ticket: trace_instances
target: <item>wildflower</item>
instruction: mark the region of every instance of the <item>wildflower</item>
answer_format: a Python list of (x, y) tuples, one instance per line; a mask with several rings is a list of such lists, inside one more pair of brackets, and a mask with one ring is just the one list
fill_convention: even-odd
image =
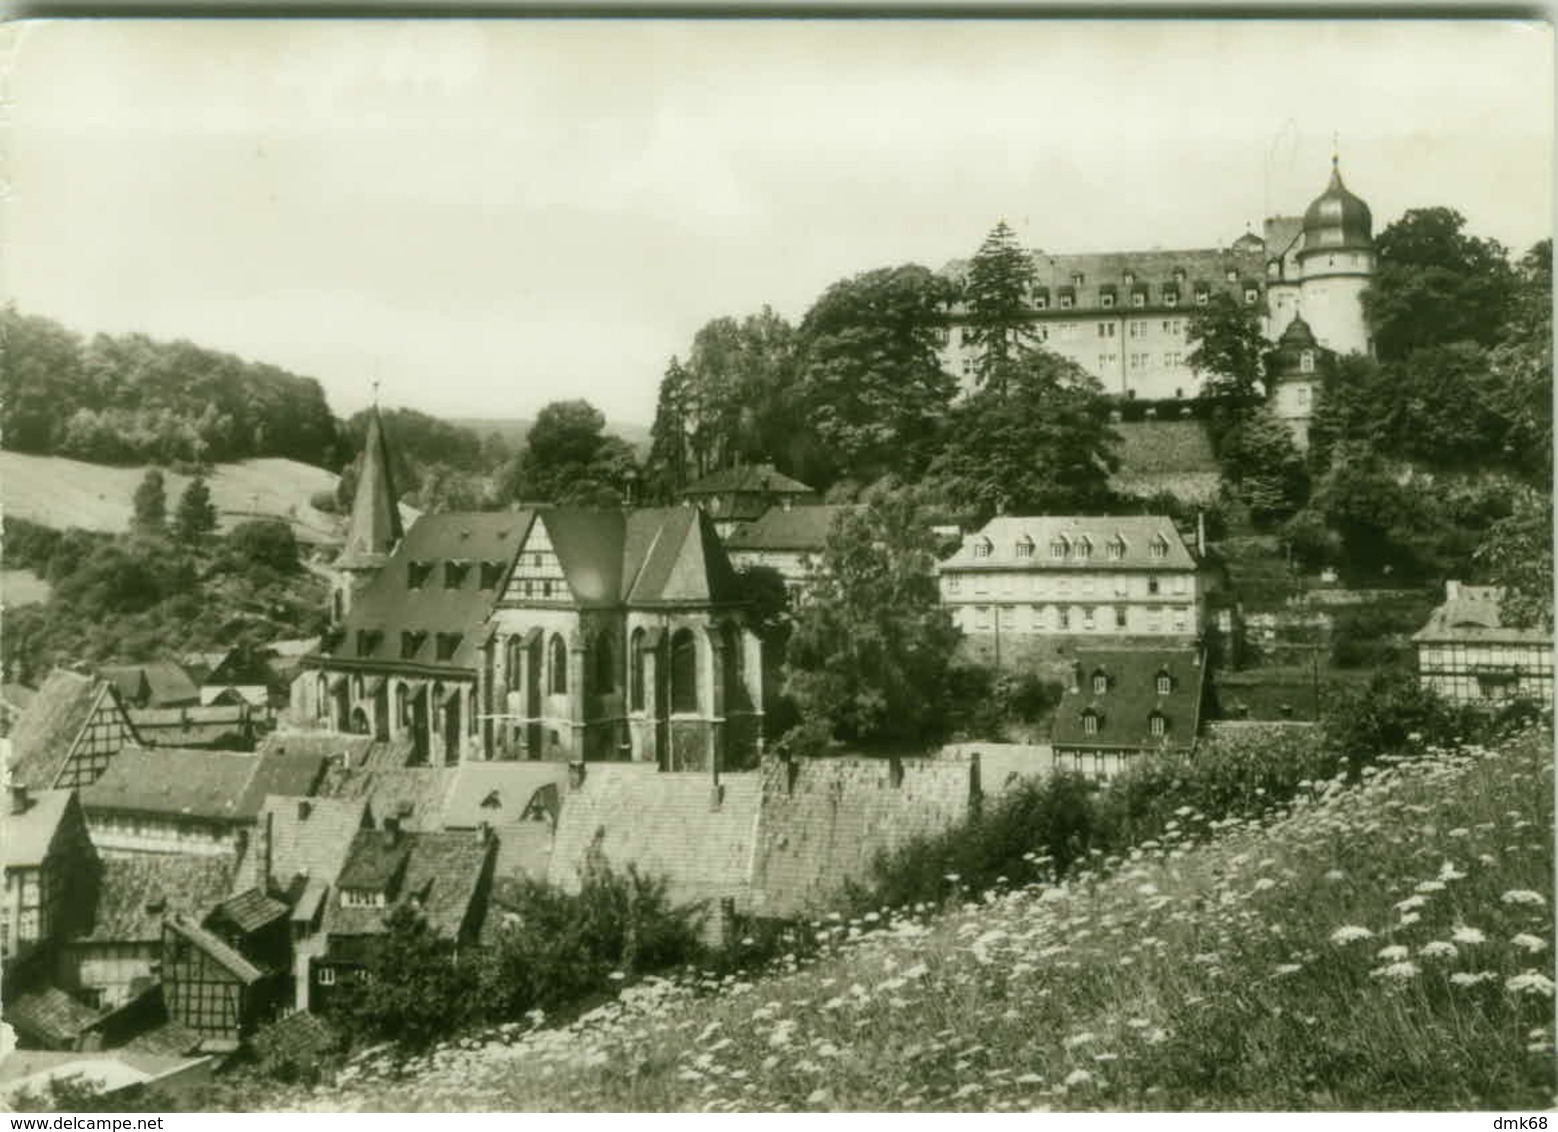
[(1515, 995), (1528, 994), (1551, 998), (1554, 992), (1554, 983), (1549, 977), (1533, 969), (1528, 969), (1518, 975), (1509, 977), (1505, 982), (1505, 987), (1508, 992)]
[(1451, 939), (1456, 943), (1467, 945), (1474, 945), (1486, 942), (1486, 935), (1478, 929), (1462, 925), (1452, 932)]
[(949, 873), (944, 875), (944, 879), (950, 883), (955, 884), (961, 880), (960, 874), (954, 873)]
[(1542, 939), (1528, 933), (1520, 933), (1510, 938), (1511, 944), (1528, 952), (1535, 953), (1545, 949), (1547, 943)]
[(1416, 891), (1420, 893), (1443, 891), (1446, 886), (1441, 880), (1425, 880), (1416, 885)]
[(1419, 956), (1427, 958), (1454, 960), (1458, 955), (1458, 951), (1452, 942), (1436, 940), (1423, 945), (1419, 950)]
[(1420, 921), (1421, 917), (1419, 913), (1415, 912), (1402, 913), (1397, 926), (1404, 927), (1410, 926)]
[(1385, 978), (1400, 982), (1406, 981), (1420, 974), (1420, 969), (1413, 963), (1409, 961), (1391, 962), (1385, 967), (1378, 968), (1370, 972), (1371, 977)]
[(1364, 940), (1372, 938), (1374, 933), (1365, 927), (1354, 925), (1345, 925), (1333, 931), (1329, 938), (1332, 943), (1339, 946), (1358, 940)]
[(1096, 1040), (1096, 1035), (1089, 1031), (1085, 1031), (1067, 1038), (1064, 1043), (1065, 1047), (1070, 1049)]
[(1510, 890), (1503, 893), (1500, 899), (1504, 904), (1542, 906), (1546, 904), (1545, 898), (1539, 893), (1529, 890)]
[(1068, 1088), (1091, 1083), (1093, 1079), (1093, 1075), (1089, 1072), (1083, 1069), (1078, 1068), (1069, 1073), (1064, 1081), (1064, 1085)]
[(1398, 910), (1404, 912), (1410, 911), (1424, 905), (1429, 901), (1426, 896), (1419, 894), (1414, 894), (1397, 903), (1393, 906)]
[(1337, 882), (1345, 879), (1347, 874), (1344, 870), (1334, 868), (1327, 871), (1324, 875), (1324, 879), (1333, 882)]
[(1482, 971), (1477, 973), (1463, 972), (1456, 972), (1451, 975), (1449, 981), (1454, 985), (1464, 987), (1474, 986), (1483, 982), (1494, 981), (1498, 978), (1497, 973), (1490, 971)]
[(1136, 891), (1139, 895), (1148, 896), (1154, 896), (1158, 894), (1159, 890), (1155, 884), (1149, 882), (1141, 884), (1137, 887)]
[(1268, 890), (1276, 887), (1277, 882), (1268, 877), (1262, 877), (1257, 880), (1254, 886), (1254, 890), (1258, 892)]
[(1284, 976), (1296, 973), (1302, 970), (1302, 964), (1292, 963), (1286, 963), (1278, 966), (1275, 970), (1275, 974), (1279, 976)]
[(1438, 879), (1447, 882), (1461, 879), (1465, 879), (1467, 874), (1461, 871), (1451, 861), (1443, 861), (1439, 870)]
[(1393, 963), (1406, 959), (1410, 953), (1408, 947), (1401, 945), (1391, 945), (1380, 950), (1377, 954), (1377, 958), (1382, 962)]

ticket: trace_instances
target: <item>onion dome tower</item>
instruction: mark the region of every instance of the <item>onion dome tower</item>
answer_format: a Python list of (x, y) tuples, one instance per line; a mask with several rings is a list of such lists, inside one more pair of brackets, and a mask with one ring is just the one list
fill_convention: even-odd
[(1270, 392), (1269, 402), (1273, 412), (1290, 430), (1298, 447), (1307, 451), (1310, 421), (1321, 385), (1325, 358), (1329, 353), (1318, 342), (1309, 324), (1301, 316), (1294, 316), (1268, 357), (1267, 382)]
[(404, 536), (391, 469), (390, 455), (378, 407), (376, 402), (369, 411), (365, 443), (345, 545), (333, 565), (331, 624), (339, 625), (350, 610), (353, 599), (388, 560)]
[(1298, 257), (1301, 278), (1299, 308), (1319, 345), (1339, 353), (1370, 353), (1372, 348), (1360, 297), (1369, 284), (1375, 266), (1371, 211), (1365, 202), (1346, 188), (1339, 170), (1339, 159), (1333, 155), (1333, 172), (1325, 191), (1310, 204), (1303, 217), (1302, 244)]

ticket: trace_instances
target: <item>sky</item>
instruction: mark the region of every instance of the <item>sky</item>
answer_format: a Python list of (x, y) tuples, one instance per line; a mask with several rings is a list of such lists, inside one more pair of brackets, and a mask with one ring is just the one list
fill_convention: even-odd
[(1326, 185), (1334, 143), (1347, 185), (1371, 205), (1377, 231), (1412, 206), (1450, 205), (1467, 216), (1469, 230), (1520, 251), (1553, 231), (1553, 39), (1547, 26), (1506, 22), (1338, 21), (1079, 22), (1029, 21), (60, 21), (0, 26), (11, 121), (0, 135), (0, 293), (24, 312), (52, 317), (75, 330), (182, 338), (318, 378), (339, 415), (364, 407), (379, 380), (381, 402), (450, 417), (527, 418), (552, 399), (586, 397), (615, 421), (649, 424), (664, 367), (709, 320), (772, 308), (794, 322), (833, 281), (909, 261), (936, 268), (971, 253), (1000, 218), (1028, 245), (1056, 252), (1223, 246), (1271, 214), (1299, 214)]

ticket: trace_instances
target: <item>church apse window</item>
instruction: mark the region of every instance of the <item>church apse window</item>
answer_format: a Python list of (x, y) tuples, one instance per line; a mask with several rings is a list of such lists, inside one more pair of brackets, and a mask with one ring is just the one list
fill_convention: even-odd
[(561, 635), (555, 634), (550, 638), (548, 659), (550, 674), (549, 689), (552, 694), (566, 694), (568, 690), (568, 653), (566, 645)]
[(671, 709), (673, 713), (692, 713), (698, 711), (698, 671), (696, 639), (691, 631), (684, 629), (674, 634), (671, 641), (670, 678)]
[(610, 631), (600, 633), (596, 641), (594, 658), (595, 680), (595, 689), (598, 694), (607, 694), (615, 691), (618, 685), (615, 652)]
[(643, 629), (636, 629), (632, 635), (630, 649), (630, 710), (643, 710), (645, 706), (645, 634)]

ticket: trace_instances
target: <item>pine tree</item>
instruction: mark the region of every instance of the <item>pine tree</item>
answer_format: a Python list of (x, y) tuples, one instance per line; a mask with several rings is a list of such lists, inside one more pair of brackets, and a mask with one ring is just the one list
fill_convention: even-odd
[(656, 415), (651, 431), (651, 444), (645, 467), (645, 491), (648, 501), (667, 502), (672, 501), (687, 483), (686, 401), (689, 395), (690, 377), (677, 358), (673, 356), (660, 383)]
[(196, 545), (217, 528), (217, 513), (204, 477), (198, 475), (187, 487), (180, 498), (175, 519), (175, 533), (180, 542)]
[(1004, 396), (1006, 367), (1018, 353), (1038, 341), (1032, 325), (1028, 296), (1032, 284), (1033, 266), (1029, 255), (1021, 248), (1013, 231), (1003, 220), (989, 233), (970, 264), (964, 292), (967, 341), (980, 349), (974, 364), (978, 384)]
[(132, 526), (137, 531), (147, 533), (162, 533), (165, 527), (167, 515), (167, 502), (165, 482), (162, 472), (156, 468), (151, 468), (146, 473), (141, 483), (136, 490), (133, 501), (134, 511)]

